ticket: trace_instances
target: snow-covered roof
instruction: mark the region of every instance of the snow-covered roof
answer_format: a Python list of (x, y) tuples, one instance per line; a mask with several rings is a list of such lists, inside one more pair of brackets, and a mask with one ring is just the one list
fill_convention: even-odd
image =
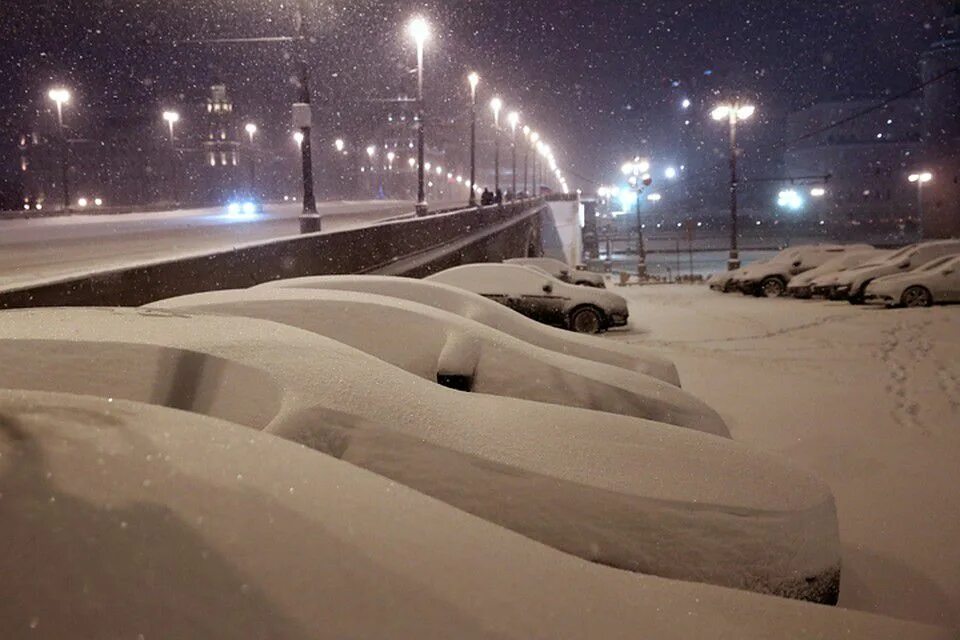
[(877, 616), (728, 589), (626, 573), (563, 554), (363, 470), (274, 437), (201, 416), (119, 400), (0, 390), (0, 486), (3, 490), (0, 613), (5, 638), (269, 638), (280, 640), (331, 638), (579, 638), (736, 639), (789, 638), (935, 639), (952, 637), (946, 631)]

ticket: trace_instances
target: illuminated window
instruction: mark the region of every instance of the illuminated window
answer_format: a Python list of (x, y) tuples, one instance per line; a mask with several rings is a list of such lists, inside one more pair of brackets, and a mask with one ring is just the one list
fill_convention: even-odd
[(213, 106), (213, 111), (219, 113), (221, 109), (221, 105), (219, 103), (215, 103)]

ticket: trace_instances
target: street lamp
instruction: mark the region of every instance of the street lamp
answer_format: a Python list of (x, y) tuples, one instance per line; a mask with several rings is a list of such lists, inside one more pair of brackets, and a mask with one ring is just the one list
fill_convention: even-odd
[(254, 137), (258, 130), (257, 125), (253, 123), (247, 123), (245, 126), (245, 132), (249, 135), (250, 144), (253, 145), (254, 141)]
[(256, 184), (256, 165), (254, 141), (255, 134), (257, 133), (258, 129), (257, 124), (250, 122), (245, 125), (244, 129), (249, 138), (250, 146), (250, 196), (255, 198)]
[(470, 143), (470, 183), (469, 206), (476, 206), (477, 203), (475, 189), (476, 167), (476, 134), (477, 108), (477, 89), (480, 78), (476, 72), (472, 72), (467, 76), (471, 91), (471, 120)]
[(180, 114), (175, 111), (169, 110), (162, 113), (163, 120), (168, 124), (171, 155), (171, 182), (172, 198), (175, 204), (179, 204), (181, 199), (180, 194), (180, 187), (178, 155), (176, 147), (175, 126), (181, 119)]
[(411, 20), (408, 26), (408, 32), (415, 42), (417, 47), (417, 102), (418, 108), (417, 112), (418, 150), (418, 199), (416, 207), (416, 214), (421, 217), (427, 214), (427, 203), (425, 198), (424, 171), (424, 113), (423, 90), (423, 69), (424, 45), (430, 34), (429, 24), (422, 18), (418, 17)]
[(910, 174), (908, 178), (909, 182), (917, 184), (917, 197), (918, 223), (920, 238), (923, 239), (923, 225), (924, 221), (923, 210), (923, 189), (924, 185), (933, 180), (933, 174), (928, 171)]
[(374, 198), (376, 198), (377, 192), (377, 177), (374, 164), (374, 159), (376, 152), (376, 145), (370, 145), (366, 147), (366, 151), (369, 161), (370, 186), (374, 193)]
[(528, 196), (528, 168), (529, 160), (530, 138), (532, 131), (529, 126), (524, 126), (522, 131), (525, 139), (524, 160), (524, 169), (523, 190), (524, 196)]
[(499, 161), (500, 139), (500, 135), (499, 116), (500, 112), (503, 107), (503, 102), (499, 97), (495, 97), (490, 101), (490, 106), (493, 112), (494, 116), (495, 146), (495, 192), (499, 190)]
[(537, 155), (536, 151), (538, 147), (540, 136), (538, 132), (532, 131), (530, 135), (530, 139), (531, 145), (534, 151), (531, 172), (531, 187), (534, 197), (539, 193), (537, 182)]
[(337, 138), (334, 142), (334, 147), (338, 153), (342, 153), (345, 147), (345, 143), (343, 139)]
[(293, 138), (297, 145), (302, 148), (302, 146), (305, 140), (305, 134), (301, 131), (297, 131), (293, 133)]
[(753, 105), (736, 103), (717, 106), (710, 115), (714, 120), (719, 121), (727, 120), (729, 125), (730, 171), (731, 171), (730, 186), (731, 232), (731, 245), (729, 259), (727, 264), (728, 270), (734, 270), (740, 267), (740, 263), (738, 247), (737, 190), (738, 185), (737, 166), (738, 151), (737, 146), (737, 123), (752, 117), (756, 111)]
[[(635, 205), (638, 245), (638, 277), (642, 279), (647, 275), (646, 266), (646, 255), (641, 214), (640, 195), (644, 188), (652, 184), (652, 178), (649, 173), (650, 167), (650, 162), (637, 156), (632, 161), (625, 163), (622, 167), (622, 172), (628, 177), (628, 181), (635, 190)], [(659, 194), (651, 194), (650, 201), (655, 202), (659, 200)]]
[(511, 192), (514, 198), (516, 197), (517, 189), (516, 181), (517, 165), (516, 145), (517, 139), (517, 127), (519, 123), (519, 113), (513, 111), (508, 116), (508, 123), (511, 125), (512, 137), (511, 145), (512, 149), (512, 188)]
[(313, 178), (312, 151), (311, 139), (312, 121), (311, 93), (309, 83), (309, 72), (307, 63), (306, 36), (307, 30), (305, 23), (307, 0), (298, 0), (293, 6), (296, 35), (296, 54), (298, 66), (300, 95), (293, 109), (294, 123), (299, 129), (297, 140), (301, 154), (301, 166), (303, 197), (303, 207), (300, 219), (300, 233), (311, 233), (320, 231), (321, 219), (317, 211)]
[(64, 210), (69, 210), (70, 203), (68, 179), (68, 157), (69, 149), (66, 137), (63, 121), (63, 105), (69, 103), (71, 96), (70, 91), (64, 88), (53, 88), (48, 91), (48, 97), (56, 104), (58, 124), (58, 131), (61, 143), (61, 172), (63, 207)]

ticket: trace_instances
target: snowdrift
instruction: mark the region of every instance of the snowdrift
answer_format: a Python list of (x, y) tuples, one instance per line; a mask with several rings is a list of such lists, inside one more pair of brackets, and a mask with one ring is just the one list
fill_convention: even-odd
[(188, 313), (212, 313), (256, 318), (284, 323), (335, 339), (431, 381), (454, 381), (458, 389), (591, 409), (659, 421), (729, 438), (729, 429), (716, 412), (694, 396), (659, 380), (612, 366), (545, 350), (463, 317), (414, 302), (371, 294), (348, 291), (303, 290), (274, 288), (201, 293), (157, 302), (145, 307)]
[(58, 391), (145, 402), (222, 418), (287, 438), (369, 470), (572, 555), (631, 571), (826, 602), (836, 600), (840, 555), (834, 500), (823, 483), (769, 455), (752, 451), (728, 440), (655, 422), (547, 404), (449, 390), (333, 340), (280, 324), (243, 318), (180, 314), (146, 309), (47, 309), (0, 312), (0, 388)]
[(124, 401), (66, 395), (0, 390), (0, 521), (5, 537), (0, 549), (0, 622), (6, 638), (167, 638), (190, 639), (445, 638), (478, 639), (637, 638), (678, 639), (843, 638), (932, 640), (951, 637), (947, 631), (870, 615), (716, 587), (626, 573), (564, 555), (363, 470), (274, 437), (201, 416)]
[(676, 386), (681, 386), (675, 365), (669, 360), (648, 349), (618, 344), (603, 338), (570, 332), (541, 324), (478, 294), (445, 284), (399, 277), (379, 276), (348, 276), (319, 276), (280, 280), (260, 285), (254, 288), (288, 288), (342, 290), (371, 293), (409, 300), (437, 308), (475, 321), (529, 343), (552, 351), (607, 364), (649, 375)]

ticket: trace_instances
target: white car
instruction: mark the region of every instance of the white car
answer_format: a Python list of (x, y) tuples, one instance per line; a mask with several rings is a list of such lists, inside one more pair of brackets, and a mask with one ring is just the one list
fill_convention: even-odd
[[(906, 621), (754, 593), (621, 571), (563, 553), (361, 468), (272, 436), (195, 414), (128, 401), (76, 395), (0, 390), (0, 456), (4, 485), (0, 563), (4, 570), (0, 614), (6, 639), (83, 638), (332, 640), (338, 638), (524, 640), (532, 638), (677, 640), (803, 638), (947, 640), (951, 632)], [(581, 535), (594, 536), (594, 522), (584, 521)]]
[(892, 254), (886, 259), (877, 264), (849, 270), (837, 280), (834, 297), (847, 299), (851, 304), (863, 304), (867, 285), (878, 278), (899, 273), (905, 273), (918, 268), (939, 257), (960, 253), (960, 240), (937, 240), (910, 245)]
[(739, 269), (713, 274), (708, 280), (708, 284), (711, 289), (726, 293), (739, 290), (741, 280), (749, 276), (752, 269), (762, 268), (769, 263), (791, 263), (800, 257), (804, 250), (815, 245), (802, 245), (804, 246), (790, 247), (782, 250), (770, 258), (751, 263)]
[(608, 291), (568, 284), (537, 272), (534, 267), (530, 268), (518, 265), (486, 263), (479, 263), (455, 267), (430, 276), (425, 280), (456, 286), (487, 297), (545, 324), (563, 327), (579, 333), (599, 333), (613, 327), (625, 326), (628, 322), (629, 313), (626, 299)]
[(606, 288), (606, 282), (603, 274), (586, 270), (581, 264), (572, 269), (568, 264), (556, 259), (542, 257), (544, 258), (520, 258), (504, 260), (504, 264), (514, 264), (524, 266), (536, 266), (562, 281), (580, 286), (590, 286), (598, 288)]
[(860, 251), (874, 249), (868, 245), (846, 245), (826, 244), (800, 246), (776, 259), (753, 264), (746, 267), (738, 279), (739, 287), (744, 294), (767, 297), (778, 297), (784, 294), (790, 281), (794, 276), (813, 269), (838, 256), (850, 251)]
[[(396, 482), (375, 492), (385, 504), (407, 493), (402, 485), (580, 558), (630, 571), (825, 602), (835, 601), (839, 584), (840, 546), (835, 504), (828, 486), (776, 457), (715, 436), (620, 415), (446, 389), (336, 341), (281, 324), (259, 320), (144, 309), (69, 309), (9, 311), (0, 313), (0, 388), (62, 392), (162, 405), (235, 422), (251, 429), (249, 441), (209, 437), (210, 449), (243, 456), (241, 465), (217, 468), (214, 494), (224, 510), (247, 494), (245, 483), (259, 476), (279, 493), (326, 490), (330, 495), (319, 513), (339, 513), (346, 523), (357, 499), (347, 485), (300, 474), (275, 476), (273, 450), (257, 446), (257, 430), (290, 440)], [(98, 483), (104, 475), (86, 460), (126, 449), (138, 463), (158, 465), (127, 488), (149, 493), (163, 489), (158, 485), (208, 471), (201, 456), (188, 463), (197, 445), (158, 424), (147, 442), (122, 428), (127, 411), (118, 405), (111, 421), (80, 412), (68, 414), (88, 436), (54, 440), (63, 460), (73, 460)], [(62, 475), (45, 476), (28, 469), (1, 499), (6, 514), (24, 488), (45, 481), (77, 491)], [(22, 461), (42, 465), (37, 450), (25, 459), (4, 454), (0, 466), (8, 483)], [(2, 413), (0, 445), (23, 441), (7, 411)], [(280, 538), (257, 539), (282, 546), (299, 528), (280, 525)], [(60, 500), (44, 514), (68, 513), (72, 503)], [(283, 511), (253, 510), (262, 525)], [(124, 529), (106, 512), (99, 517), (121, 536)], [(101, 450), (90, 438), (111, 436), (110, 448)], [(373, 520), (354, 523), (361, 531), (380, 530)], [(11, 549), (10, 529), (4, 519), (4, 551)], [(460, 552), (477, 547), (472, 538), (460, 540)], [(64, 534), (72, 544), (88, 544), (68, 529)], [(147, 535), (152, 531), (144, 522), (128, 533)], [(187, 486), (175, 485), (171, 495), (191, 495)], [(388, 535), (379, 544), (399, 553)], [(243, 539), (248, 528), (230, 535)]]
[(552, 351), (607, 364), (646, 374), (680, 387), (679, 375), (673, 362), (652, 350), (616, 342), (589, 335), (579, 334), (544, 325), (513, 311), (502, 305), (470, 291), (436, 282), (392, 276), (346, 276), (316, 276), (279, 280), (259, 285), (255, 289), (273, 287), (356, 291), (388, 296), (428, 305), (475, 321), (529, 343)]
[(875, 263), (889, 256), (891, 252), (874, 249), (861, 250), (854, 250), (847, 251), (828, 260), (818, 267), (797, 275), (791, 279), (787, 287), (787, 293), (795, 298), (804, 299), (811, 298), (814, 294), (814, 282), (829, 276), (835, 276), (849, 269)]
[(671, 424), (729, 438), (729, 430), (718, 413), (690, 393), (657, 379), (620, 368), (543, 349), (460, 316), (419, 303), (374, 294), (351, 291), (290, 289), (277, 287), (201, 293), (151, 303), (145, 307), (169, 312), (216, 314), (269, 320), (302, 329), (342, 342), (429, 381), (462, 391), (509, 397), (610, 412)]
[(920, 268), (904, 273), (886, 276), (875, 279), (868, 284), (864, 296), (865, 303), (880, 303), (889, 306), (920, 307), (930, 306), (936, 303), (960, 302), (960, 255), (947, 255), (933, 260)]

